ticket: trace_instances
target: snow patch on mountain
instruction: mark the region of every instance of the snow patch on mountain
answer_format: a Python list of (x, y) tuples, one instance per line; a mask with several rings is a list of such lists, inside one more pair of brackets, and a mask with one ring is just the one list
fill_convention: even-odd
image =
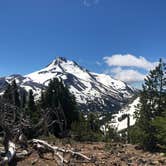
[(15, 79), (17, 84), (21, 87), (28, 91), (32, 89), (37, 100), (40, 97), (41, 91), (45, 89), (53, 78), (58, 78), (62, 79), (65, 85), (69, 87), (70, 92), (74, 94), (79, 105), (81, 105), (82, 110), (86, 110), (97, 111), (97, 110), (108, 111), (118, 110), (125, 103), (126, 103), (129, 98), (131, 98), (136, 91), (137, 90), (123, 82), (118, 80), (113, 79), (112, 77), (104, 74), (91, 73), (86, 69), (80, 66), (76, 62), (60, 57), (58, 57), (51, 63), (49, 65), (42, 69), (24, 76), (18, 75), (13, 75), (6, 77), (0, 78), (0, 88), (3, 87), (0, 91), (1, 92), (4, 87), (5, 83), (11, 83), (11, 81)]
[(122, 130), (127, 128), (127, 118), (123, 119), (125, 120), (119, 121), (119, 117), (120, 118), (123, 116), (121, 115), (128, 114), (130, 115), (130, 126), (134, 125), (136, 120), (134, 117), (134, 112), (136, 111), (136, 107), (139, 103), (139, 99), (140, 100), (138, 96), (132, 103), (125, 107), (121, 109), (118, 113), (119, 114), (114, 114), (114, 117), (112, 125), (116, 128), (117, 128), (118, 131)]

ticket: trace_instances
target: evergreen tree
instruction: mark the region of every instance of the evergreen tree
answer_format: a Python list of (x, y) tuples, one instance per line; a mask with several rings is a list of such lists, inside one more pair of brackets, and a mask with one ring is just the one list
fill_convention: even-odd
[(13, 104), (13, 97), (12, 92), (12, 88), (10, 84), (8, 84), (3, 96), (3, 100), (4, 100), (9, 103), (12, 104)]
[(19, 89), (15, 81), (16, 80), (12, 81), (11, 86), (9, 83), (6, 90), (5, 91), (4, 96), (3, 94), (3, 99), (7, 102), (11, 103), (9, 104), (14, 104), (16, 106), (20, 107), (21, 103), (20, 105), (20, 100)]
[(72, 123), (71, 128), (72, 137), (76, 140), (79, 141), (89, 141), (90, 138), (89, 135), (90, 132), (88, 130), (88, 126), (87, 121), (81, 112), (79, 115), (79, 121), (76, 121)]
[(45, 100), (44, 91), (41, 91), (41, 97), (39, 103), (39, 104), (41, 108), (45, 108)]
[(94, 115), (96, 114), (90, 113), (87, 117), (87, 118), (84, 117), (82, 113), (80, 113), (79, 116), (79, 121), (75, 122), (73, 122), (71, 126), (72, 126), (71, 130), (72, 134), (77, 141), (101, 141), (103, 138), (102, 132), (100, 131), (100, 127), (98, 117)]
[(164, 99), (165, 93), (165, 85), (166, 87), (165, 81), (164, 64), (161, 59), (158, 65), (155, 69), (150, 71), (149, 75), (146, 77), (142, 92), (140, 94), (140, 103), (138, 107), (138, 111), (136, 113), (137, 120), (136, 124), (139, 128), (140, 134), (140, 139), (139, 139), (142, 146), (147, 150), (151, 150), (151, 151), (155, 150), (157, 142), (156, 135), (156, 128), (152, 123), (152, 122), (157, 116), (161, 116), (166, 106), (166, 103)]
[(159, 105), (158, 110), (159, 108), (159, 113), (157, 117), (153, 119), (152, 124), (156, 129), (156, 133), (157, 143), (161, 145), (164, 145), (165, 147), (166, 141), (166, 64), (163, 64), (162, 69), (163, 67), (163, 73), (160, 74), (160, 78), (161, 82), (159, 89)]
[(157, 143), (161, 145), (166, 147), (165, 144), (166, 146), (166, 115), (164, 116), (159, 116), (152, 121), (153, 126), (156, 128), (156, 134), (155, 134), (157, 141)]
[(25, 108), (26, 104), (26, 92), (24, 91), (22, 92), (21, 103), (21, 107), (24, 108)]
[(33, 91), (31, 90), (30, 89), (29, 94), (28, 98), (29, 96), (28, 103), (28, 108), (31, 110), (36, 110), (36, 106), (34, 100)]
[(21, 106), (19, 93), (18, 90), (19, 90), (15, 80), (12, 82), (12, 88), (13, 98), (14, 102), (13, 100), (14, 105), (18, 106), (19, 108)]
[(100, 130), (99, 121), (97, 117), (94, 113), (89, 113), (88, 117), (87, 118), (87, 122), (89, 130), (93, 131), (94, 132), (99, 132)]
[(63, 85), (61, 81), (60, 84), (60, 90), (59, 92), (60, 102), (64, 111), (65, 116), (66, 116), (68, 127), (69, 130), (73, 121), (78, 121), (78, 117), (79, 117), (77, 109), (77, 105), (76, 100), (74, 95), (70, 93), (68, 88)]
[(28, 106), (27, 111), (29, 112), (27, 112), (30, 117), (30, 118), (32, 122), (33, 124), (34, 122), (34, 124), (38, 122), (39, 118), (39, 113), (36, 105), (34, 100), (33, 91), (31, 90), (29, 91), (28, 100), (28, 105), (27, 103)]
[[(65, 129), (65, 128), (70, 129), (71, 127), (72, 122), (78, 120), (78, 113), (76, 105), (75, 97), (70, 93), (67, 87), (63, 84), (62, 80), (56, 78), (52, 80), (51, 80), (44, 94), (42, 91), (40, 103), (41, 108), (47, 109), (45, 108), (50, 108), (55, 111), (55, 114), (53, 114), (52, 119), (53, 120), (57, 119), (56, 118), (60, 119), (60, 121), (64, 123), (64, 131)], [(54, 132), (56, 135), (59, 131), (56, 124), (55, 126), (54, 124)], [(66, 122), (67, 120), (67, 124)]]
[(51, 81), (46, 91), (45, 96), (44, 95), (43, 93), (42, 97), (45, 97), (45, 100), (43, 103), (44, 103), (45, 107), (58, 107), (59, 104), (59, 102), (63, 110), (67, 120), (68, 124), (68, 126), (70, 126), (72, 122), (76, 120), (78, 118), (78, 114), (76, 105), (76, 101), (74, 95), (72, 95), (69, 91), (67, 87), (65, 87), (61, 79), (60, 81), (56, 78)]

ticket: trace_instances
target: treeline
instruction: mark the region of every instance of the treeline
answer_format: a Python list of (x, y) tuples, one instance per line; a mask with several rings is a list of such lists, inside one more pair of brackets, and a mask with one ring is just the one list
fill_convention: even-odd
[(129, 138), (131, 143), (136, 143), (140, 144), (143, 149), (151, 151), (155, 151), (159, 148), (165, 148), (166, 142), (166, 64), (160, 59), (158, 66), (154, 69), (150, 71), (147, 77), (145, 78), (144, 83), (142, 86), (142, 90), (140, 93), (140, 102), (138, 106), (137, 105), (137, 110), (135, 114), (136, 120), (136, 124), (132, 127), (130, 128), (129, 133)]
[[(35, 101), (33, 91), (31, 90), (27, 93), (24, 89), (18, 86), (17, 85), (15, 79), (10, 85), (9, 83), (2, 97), (1, 98), (1, 102), (10, 104), (16, 106), (18, 109), (17, 114), (19, 114), (24, 113), (24, 117), (26, 117), (26, 120), (29, 119), (31, 126), (34, 126), (39, 125), (39, 126), (36, 127), (36, 131), (32, 129), (34, 127), (29, 128), (28, 134), (30, 137), (37, 136), (44, 134), (47, 135), (51, 133), (52, 134), (56, 136), (60, 136), (67, 135), (68, 132), (71, 128), (71, 124), (76, 121), (78, 121), (79, 115), (75, 98), (69, 91), (67, 87), (65, 87), (62, 81), (56, 78), (52, 80), (51, 80), (48, 86), (45, 90), (41, 92), (41, 98), (37, 101)], [(41, 119), (44, 119), (44, 116), (47, 116), (47, 121), (46, 130), (42, 132), (39, 132), (41, 125), (37, 123), (40, 123)]]
[(51, 80), (47, 88), (41, 92), (39, 99), (35, 101), (35, 98), (32, 90), (26, 91), (22, 88), (17, 85), (15, 79), (10, 85), (9, 83), (2, 97), (1, 98), (1, 102), (10, 104), (15, 106), (18, 108), (17, 115), (19, 120), (21, 114), (23, 113), (25, 122), (28, 120), (28, 127), (24, 127), (22, 132), (26, 135), (27, 138), (33, 138), (41, 136), (49, 136), (50, 134), (61, 138), (67, 137), (71, 137), (78, 141), (101, 141), (105, 139), (105, 137), (100, 129), (100, 127), (102, 124), (97, 113), (90, 113), (86, 115), (79, 111), (74, 95), (70, 93), (68, 87), (64, 85), (63, 81), (59, 79), (55, 78), (56, 79)]

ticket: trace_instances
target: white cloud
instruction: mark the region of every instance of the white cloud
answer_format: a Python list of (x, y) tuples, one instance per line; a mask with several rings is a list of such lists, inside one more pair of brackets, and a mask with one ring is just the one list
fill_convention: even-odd
[(143, 81), (146, 75), (143, 74), (136, 70), (130, 69), (122, 69), (121, 67), (118, 67), (114, 68), (108, 71), (109, 70), (105, 71), (108, 75), (108, 73), (111, 74), (109, 73), (113, 74), (113, 75), (115, 79), (123, 81), (129, 83), (134, 83)]
[(94, 5), (97, 5), (98, 4), (100, 0), (82, 0), (84, 6), (86, 7), (90, 7)]
[(147, 70), (149, 70), (153, 68), (157, 65), (158, 62), (151, 62), (147, 60), (143, 57), (137, 57), (131, 54), (123, 54), (125, 55), (120, 54), (117, 54), (113, 55), (109, 57), (105, 57), (103, 58), (105, 62), (108, 66), (117, 66), (130, 67), (134, 67), (141, 68)]

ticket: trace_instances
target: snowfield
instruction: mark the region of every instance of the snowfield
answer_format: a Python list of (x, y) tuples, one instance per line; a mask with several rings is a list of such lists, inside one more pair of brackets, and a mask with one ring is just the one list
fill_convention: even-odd
[(125, 107), (122, 108), (117, 114), (113, 114), (113, 118), (114, 117), (111, 121), (112, 122), (107, 122), (106, 124), (101, 126), (101, 130), (104, 132), (109, 130), (108, 129), (109, 127), (113, 127), (114, 128), (118, 130), (116, 131), (120, 131), (127, 128), (127, 118), (123, 119), (125, 120), (119, 121), (119, 117), (120, 118), (123, 116), (121, 115), (128, 114), (130, 117), (130, 126), (133, 126), (135, 124), (136, 120), (134, 117), (134, 114), (136, 110), (136, 106), (139, 104), (139, 100), (140, 100), (138, 96), (133, 102)]

